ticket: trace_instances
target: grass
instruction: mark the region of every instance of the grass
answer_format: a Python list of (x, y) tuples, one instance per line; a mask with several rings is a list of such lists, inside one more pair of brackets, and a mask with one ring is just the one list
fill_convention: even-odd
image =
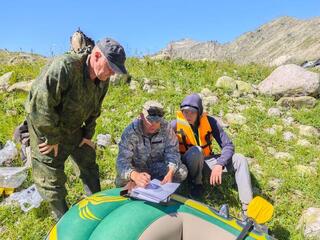
[[(231, 126), (227, 131), (235, 144), (236, 151), (252, 158), (251, 171), (255, 193), (263, 196), (270, 200), (275, 206), (275, 216), (269, 224), (272, 234), (279, 239), (303, 239), (301, 232), (295, 228), (303, 210), (309, 207), (320, 205), (319, 187), (319, 148), (320, 140), (313, 138), (307, 139), (314, 145), (310, 147), (299, 147), (294, 140), (288, 143), (284, 141), (282, 135), (284, 131), (291, 131), (298, 136), (298, 130), (292, 126), (284, 126), (280, 118), (266, 116), (267, 109), (277, 104), (272, 98), (258, 96), (253, 99), (247, 98), (239, 98), (234, 100), (235, 104), (241, 104), (249, 107), (241, 113), (247, 118), (247, 124), (243, 126)], [(104, 101), (102, 113), (97, 123), (96, 133), (110, 133), (114, 141), (120, 138), (122, 131), (133, 119), (139, 115), (142, 105), (146, 100), (155, 99), (163, 103), (166, 109), (166, 119), (175, 119), (175, 113), (182, 99), (188, 94), (195, 92), (199, 92), (204, 88), (208, 88), (218, 96), (219, 100), (218, 104), (209, 109), (210, 114), (218, 115), (221, 110), (225, 113), (232, 112), (232, 99), (230, 95), (215, 87), (215, 82), (220, 76), (227, 75), (253, 84), (257, 84), (270, 74), (273, 69), (255, 64), (240, 66), (230, 62), (188, 61), (182, 60), (167, 61), (129, 58), (127, 62), (127, 67), (133, 78), (141, 86), (135, 91), (130, 90), (128, 85), (111, 86), (108, 94)], [(49, 212), (47, 204), (43, 203), (40, 208), (24, 213), (16, 206), (0, 206), (0, 239), (42, 239), (54, 224)], [(26, 97), (26, 93), (1, 93), (0, 98), (0, 141), (4, 142), (12, 137), (13, 129), (24, 119), (24, 111), (23, 104)], [(225, 176), (223, 185), (215, 188), (207, 187), (205, 193), (204, 202), (217, 208), (222, 204), (227, 202), (230, 206), (232, 214), (239, 216), (240, 207), (232, 176)], [(97, 150), (97, 160), (101, 171), (100, 176), (103, 189), (115, 187), (111, 182), (115, 176), (115, 161), (117, 154), (118, 148), (114, 145), (109, 148)], [(44, 62), (40, 61), (30, 64), (6, 65), (0, 65), (0, 75), (8, 71), (14, 71), (12, 82), (29, 80), (35, 78)], [(67, 200), (70, 204), (76, 203), (84, 193), (82, 189), (82, 185), (73, 169), (73, 165), (68, 161), (66, 166), (68, 195)], [(304, 109), (300, 110), (289, 109), (288, 112), (300, 123), (320, 127), (319, 117), (320, 109), (319, 99), (317, 105), (313, 110)], [(307, 165), (316, 161), (317, 176), (300, 176), (293, 167), (298, 164)], [(272, 147), (279, 151), (285, 151), (293, 155), (293, 160), (276, 160), (266, 151), (267, 147)], [(155, 85), (164, 86), (166, 89), (152, 93), (147, 93), (142, 90), (144, 78), (151, 79)], [(273, 137), (267, 134), (262, 130), (275, 125), (282, 125), (284, 130), (278, 131)], [(282, 184), (277, 189), (273, 189), (268, 182), (273, 179), (280, 179)], [(31, 172), (27, 180), (23, 183), (22, 188), (26, 188), (32, 184)], [(14, 164), (20, 165), (19, 158)]]

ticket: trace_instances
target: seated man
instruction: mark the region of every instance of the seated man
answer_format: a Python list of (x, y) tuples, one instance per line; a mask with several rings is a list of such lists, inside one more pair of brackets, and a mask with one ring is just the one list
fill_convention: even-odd
[[(198, 94), (191, 94), (184, 99), (180, 106), (181, 111), (177, 111), (177, 118), (171, 124), (177, 135), (179, 142), (179, 147), (182, 158), (182, 162), (187, 166), (191, 183), (191, 197), (199, 198), (203, 190), (202, 177), (204, 161), (211, 170), (210, 181), (211, 185), (222, 184), (222, 171), (229, 171), (235, 172), (235, 177), (238, 188), (240, 200), (242, 204), (243, 213), (246, 214), (247, 207), (252, 198), (252, 189), (250, 175), (246, 158), (234, 153), (234, 148), (233, 144), (215, 118), (207, 115), (207, 113), (203, 113), (203, 109), (202, 100)], [(213, 153), (211, 144), (214, 137), (221, 149), (221, 154), (218, 155)]]
[(137, 186), (144, 187), (148, 184), (151, 179), (155, 178), (161, 180), (162, 184), (170, 182), (182, 182), (187, 176), (187, 167), (181, 163), (178, 147), (178, 141), (170, 125), (163, 118), (164, 115), (163, 106), (159, 103), (155, 101), (148, 101), (143, 105), (143, 110), (139, 118), (133, 121), (123, 132), (119, 146), (119, 151), (116, 163), (117, 173), (116, 183), (117, 187), (122, 187), (128, 183), (132, 183)]

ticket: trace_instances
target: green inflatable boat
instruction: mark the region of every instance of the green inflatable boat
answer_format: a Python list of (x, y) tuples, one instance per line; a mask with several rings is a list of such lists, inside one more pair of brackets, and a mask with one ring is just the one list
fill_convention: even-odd
[[(221, 216), (217, 211), (199, 202), (176, 195), (172, 195), (170, 202), (165, 205), (136, 200), (120, 196), (120, 188), (102, 191), (82, 200), (71, 208), (59, 221), (52, 229), (47, 236), (46, 240), (85, 240), (138, 240), (206, 240), (204, 239), (234, 240), (238, 237), (245, 227), (243, 224), (234, 218), (229, 218)], [(253, 230), (248, 233), (244, 239), (274, 239), (267, 234)]]

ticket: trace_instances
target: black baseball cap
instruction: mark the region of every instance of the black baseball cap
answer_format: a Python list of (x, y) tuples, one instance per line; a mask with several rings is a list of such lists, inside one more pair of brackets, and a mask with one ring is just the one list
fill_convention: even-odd
[(104, 56), (106, 57), (111, 68), (115, 73), (123, 74), (127, 74), (127, 71), (124, 64), (126, 60), (126, 55), (123, 47), (116, 41), (110, 38), (105, 38), (97, 42), (96, 46), (100, 49)]

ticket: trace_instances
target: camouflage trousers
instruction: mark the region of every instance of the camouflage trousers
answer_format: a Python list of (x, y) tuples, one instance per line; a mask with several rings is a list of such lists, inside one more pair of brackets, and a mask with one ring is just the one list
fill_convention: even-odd
[(30, 122), (28, 122), (32, 155), (32, 172), (34, 181), (42, 198), (49, 202), (57, 218), (60, 218), (63, 214), (68, 209), (65, 200), (67, 193), (65, 185), (67, 179), (64, 170), (64, 164), (68, 157), (76, 164), (79, 170), (79, 176), (83, 183), (85, 191), (87, 195), (100, 191), (99, 168), (96, 162), (96, 150), (86, 144), (79, 147), (79, 145), (82, 139), (82, 130), (80, 129), (71, 135), (64, 138), (64, 143), (59, 144), (58, 149), (58, 154), (55, 158), (53, 151), (46, 155), (40, 154), (38, 146), (39, 140)]
[[(137, 169), (137, 171), (142, 172), (146, 172), (151, 175), (151, 179), (157, 179), (162, 180), (167, 173), (168, 172), (168, 168), (167, 164), (164, 160), (163, 162), (158, 162), (151, 165), (149, 169)], [(173, 182), (181, 183), (182, 182), (187, 178), (188, 172), (187, 167), (183, 164), (181, 164), (176, 171), (173, 178)], [(125, 186), (128, 182), (128, 180), (120, 179), (118, 175), (115, 182), (115, 183), (117, 187), (121, 187)]]

